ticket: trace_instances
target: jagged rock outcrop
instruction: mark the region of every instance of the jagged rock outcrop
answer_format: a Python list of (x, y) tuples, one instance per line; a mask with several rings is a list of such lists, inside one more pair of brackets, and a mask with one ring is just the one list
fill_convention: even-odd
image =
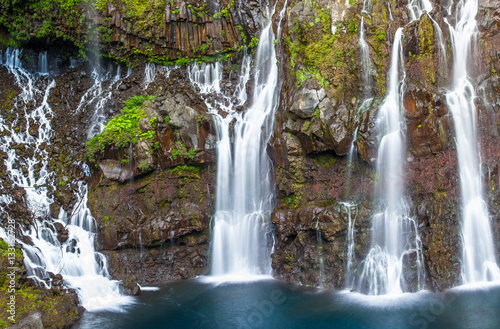
[(110, 273), (118, 279), (135, 281), (141, 284), (159, 284), (168, 280), (187, 278), (206, 273), (208, 261), (209, 226), (213, 207), (215, 172), (215, 137), (210, 116), (200, 96), (190, 84), (185, 69), (179, 69), (171, 72), (167, 79), (156, 79), (143, 93), (157, 96), (141, 104), (146, 116), (139, 121), (142, 132), (154, 131), (154, 139), (139, 141), (132, 147), (117, 148), (111, 145), (97, 155), (98, 168), (89, 183), (89, 207), (97, 221), (99, 229), (98, 246), (109, 257)]

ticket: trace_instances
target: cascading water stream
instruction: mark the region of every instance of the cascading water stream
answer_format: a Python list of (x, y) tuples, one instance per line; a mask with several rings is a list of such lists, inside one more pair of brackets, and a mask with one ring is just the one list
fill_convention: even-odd
[[(413, 271), (416, 271), (417, 283), (417, 289), (421, 288), (424, 281), (422, 245), (418, 232), (417, 222), (409, 216), (409, 206), (404, 196), (404, 175), (403, 166), (406, 147), (403, 111), (403, 99), (405, 75), (402, 42), (402, 27), (396, 31), (392, 48), (391, 63), (387, 85), (388, 93), (379, 110), (377, 124), (382, 136), (379, 148), (377, 162), (377, 172), (380, 178), (378, 194), (381, 198), (381, 211), (373, 216), (372, 223), (372, 247), (364, 261), (364, 268), (359, 280), (358, 289), (363, 292), (374, 295), (385, 294), (397, 294), (406, 291), (407, 287), (403, 267), (406, 259), (412, 259), (412, 253), (415, 264)], [(429, 13), (433, 8), (431, 3), (427, 0), (411, 0), (407, 6), (411, 23), (421, 17), (425, 12)], [(363, 49), (362, 38), (360, 34), (360, 44)]]
[[(104, 112), (104, 108), (108, 101), (111, 100), (113, 88), (117, 86), (119, 81), (121, 81), (121, 69), (118, 65), (115, 75), (112, 75), (113, 68), (111, 65), (102, 73), (103, 69), (99, 66), (93, 68), (91, 76), (94, 81), (93, 85), (88, 89), (81, 99), (77, 108), (77, 112), (82, 110), (83, 107), (92, 106), (94, 111), (90, 122), (90, 126), (87, 133), (87, 140), (102, 132), (104, 128), (107, 118)], [(104, 85), (108, 82), (107, 86)]]
[(500, 270), (496, 261), (487, 205), (483, 197), (482, 176), (480, 166), (480, 152), (478, 139), (476, 131), (477, 111), (475, 104), (476, 94), (468, 73), (470, 50), (476, 39), (477, 29), (475, 17), (478, 9), (477, 0), (462, 0), (457, 5), (455, 11), (455, 28), (448, 23), (451, 36), (454, 58), (452, 90), (447, 93), (446, 100), (452, 114), (455, 128), (461, 188), (462, 207), (462, 242), (463, 246), (462, 277), (464, 284), (500, 280)]
[(38, 73), (41, 74), (46, 75), (49, 73), (48, 64), (48, 56), (47, 51), (44, 51), (39, 53), (38, 69)]
[[(212, 263), (211, 274), (215, 276), (234, 276), (271, 275), (271, 254), (273, 249), (272, 232), (269, 218), (273, 207), (273, 189), (270, 183), (272, 179), (271, 163), (265, 150), (274, 125), (274, 113), (277, 107), (278, 71), (271, 20), (274, 10), (266, 9), (267, 23), (263, 26), (255, 62), (254, 75), (254, 92), (251, 106), (243, 113), (234, 111), (228, 104), (243, 105), (247, 98), (245, 86), (250, 76), (250, 56), (244, 57), (239, 84), (231, 102), (229, 97), (222, 95), (220, 84), (222, 77), (220, 63), (212, 64), (195, 65), (190, 68), (189, 75), (194, 84), (198, 86), (202, 93), (215, 93), (223, 100), (207, 105), (213, 114), (217, 135), (217, 180), (215, 213), (213, 217)], [(223, 109), (224, 116), (219, 114), (217, 109)]]
[[(89, 310), (102, 308), (130, 302), (130, 298), (122, 296), (119, 292), (119, 283), (108, 279), (106, 260), (104, 256), (94, 251), (95, 224), (87, 205), (87, 185), (83, 182), (79, 182), (76, 194), (78, 200), (69, 220), (63, 210), (57, 219), (50, 219), (49, 205), (54, 202), (48, 193), (49, 187), (53, 187), (53, 175), (48, 168), (48, 153), (44, 146), (50, 145), (52, 136), (51, 119), (53, 113), (48, 101), (51, 90), (56, 87), (55, 80), (38, 79), (38, 74), (33, 75), (22, 68), (18, 50), (8, 49), (3, 62), (13, 76), (17, 84), (22, 90), (14, 105), (18, 114), (17, 120), (25, 120), (27, 129), (19, 131), (14, 130), (16, 122), (9, 128), (0, 117), (0, 130), (10, 132), (3, 135), (0, 147), (9, 157), (4, 161), (15, 187), (26, 191), (26, 204), (33, 215), (32, 226), (24, 234), (33, 243), (18, 241), (23, 245), (24, 261), (29, 276), (38, 281), (41, 286), (50, 287), (51, 283), (49, 272), (62, 274), (67, 285), (76, 289), (82, 305)], [(32, 150), (31, 155), (19, 156), (11, 146), (22, 143), (26, 149)], [(68, 238), (62, 242), (58, 240), (57, 226), (67, 231)], [(30, 125), (38, 125), (38, 134), (33, 136), (29, 132)], [(81, 164), (86, 174), (91, 174), (85, 164)], [(8, 204), (11, 199), (3, 197), (0, 201)], [(39, 104), (39, 97), (43, 98)]]
[(417, 265), (419, 276), (421, 272), (421, 244), (418, 237), (416, 224), (409, 216), (409, 208), (403, 194), (404, 181), (403, 168), (405, 149), (404, 124), (402, 114), (402, 97), (404, 90), (404, 62), (402, 46), (402, 28), (399, 28), (395, 34), (391, 60), (391, 68), (389, 73), (388, 94), (379, 110), (377, 124), (383, 136), (379, 148), (377, 163), (377, 171), (380, 175), (379, 194), (381, 198), (381, 204), (382, 212), (375, 214), (372, 220), (372, 247), (364, 261), (364, 268), (359, 283), (359, 290), (371, 294), (391, 294), (402, 293), (405, 289), (405, 280), (403, 272), (403, 258), (413, 252), (417, 253)]

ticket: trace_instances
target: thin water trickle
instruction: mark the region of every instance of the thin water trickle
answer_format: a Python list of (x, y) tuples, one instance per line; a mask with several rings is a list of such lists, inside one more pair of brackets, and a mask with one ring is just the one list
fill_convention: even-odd
[[(356, 278), (354, 272), (355, 256), (354, 252), (355, 240), (355, 227), (357, 215), (357, 207), (355, 204), (344, 202), (346, 203), (341, 203), (347, 213), (348, 217), (347, 242), (347, 260), (345, 280), (345, 287), (348, 289), (353, 289), (356, 284)], [(354, 216), (352, 215), (354, 211)]]
[(373, 6), (371, 0), (364, 0), (363, 4), (363, 8), (361, 12), (361, 15), (370, 14), (372, 10)]
[(361, 64), (363, 92), (363, 98), (368, 99), (372, 97), (373, 80), (372, 75), (373, 68), (373, 64), (370, 57), (370, 53), (368, 44), (366, 42), (365, 37), (364, 16), (362, 16), (361, 21), (360, 27), (360, 31), (359, 44), (361, 52)]
[(91, 77), (94, 81), (93, 85), (88, 89), (82, 97), (76, 110), (78, 112), (87, 107), (91, 107), (93, 110), (93, 114), (90, 121), (89, 128), (87, 132), (87, 139), (90, 139), (103, 131), (107, 120), (105, 109), (106, 104), (108, 103), (112, 96), (112, 92), (121, 80), (121, 66), (116, 67), (116, 72), (113, 76), (113, 66), (109, 65), (106, 71), (98, 65), (92, 69)]
[(316, 229), (316, 233), (317, 247), (318, 254), (319, 274), (319, 282), (318, 287), (320, 288), (324, 288), (325, 284), (324, 262), (323, 253), (323, 240), (321, 232), (319, 226), (319, 220), (317, 220), (315, 228)]
[(147, 63), (145, 66), (144, 79), (143, 85), (143, 89), (147, 89), (147, 88), (151, 82), (153, 82), (156, 76), (156, 68), (155, 64), (151, 63)]
[(349, 197), (351, 192), (351, 188), (352, 182), (351, 178), (352, 174), (352, 171), (354, 167), (354, 160), (357, 154), (357, 149), (356, 142), (358, 134), (358, 128), (357, 126), (354, 132), (353, 139), (348, 155), (347, 160), (347, 168), (346, 181), (348, 185), (345, 193), (346, 197)]
[(500, 270), (496, 260), (488, 208), (483, 196), (482, 177), (480, 167), (480, 148), (479, 139), (476, 132), (477, 118), (477, 109), (475, 105), (476, 93), (469, 76), (468, 69), (470, 64), (471, 48), (475, 43), (478, 32), (475, 19), (478, 9), (478, 0), (460, 0), (457, 5), (455, 13), (455, 27), (448, 23), (451, 37), (454, 57), (452, 88), (446, 95), (448, 106), (452, 114), (455, 128), (461, 188), (461, 214), (463, 255), (462, 256), (462, 279), (464, 284), (500, 280)]

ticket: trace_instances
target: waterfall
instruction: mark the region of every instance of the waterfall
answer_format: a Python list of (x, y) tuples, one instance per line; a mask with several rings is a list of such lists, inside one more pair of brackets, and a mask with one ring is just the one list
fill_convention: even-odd
[[(378, 185), (378, 195), (381, 200), (381, 211), (372, 217), (372, 246), (363, 262), (363, 270), (358, 285), (358, 289), (369, 294), (398, 294), (407, 290), (403, 267), (406, 259), (411, 261), (413, 254), (415, 265), (412, 270), (417, 274), (418, 290), (422, 286), (424, 281), (422, 243), (419, 236), (417, 222), (409, 215), (409, 205), (403, 194), (405, 181), (403, 166), (406, 147), (404, 119), (402, 115), (404, 86), (405, 75), (403, 50), (402, 46), (403, 28), (398, 28), (395, 34), (391, 57), (391, 64), (388, 79), (388, 93), (379, 110), (377, 121), (377, 126), (382, 136), (378, 152), (377, 163), (377, 175), (380, 181)], [(410, 0), (407, 6), (410, 22), (416, 21), (425, 13), (430, 12), (433, 8), (429, 0)], [(360, 43), (362, 54), (364, 53), (363, 34), (363, 28), (360, 33)], [(368, 1), (363, 5), (369, 8), (371, 3)], [(439, 29), (438, 38), (442, 37)], [(372, 99), (365, 100), (371, 104)], [(369, 12), (364, 7), (363, 12)]]
[[(404, 62), (402, 44), (402, 28), (399, 28), (395, 34), (392, 52), (388, 86), (388, 94), (380, 108), (377, 121), (378, 127), (383, 136), (380, 143), (377, 161), (377, 172), (380, 177), (379, 192), (381, 199), (381, 212), (374, 215), (372, 221), (372, 246), (364, 262), (364, 267), (359, 284), (359, 290), (373, 294), (391, 294), (400, 293), (405, 290), (405, 281), (403, 271), (403, 265), (404, 257), (416, 251), (418, 272), (421, 273), (421, 245), (417, 230), (417, 225), (409, 215), (409, 207), (403, 195), (404, 182), (403, 166), (405, 151), (404, 123), (402, 115), (402, 98), (404, 90)], [(413, 240), (412, 236), (417, 236)]]
[[(37, 75), (32, 75), (23, 68), (19, 57), (20, 51), (8, 49), (6, 53), (6, 60), (2, 62), (13, 76), (22, 91), (15, 101), (15, 111), (17, 117), (11, 127), (6, 125), (0, 117), (0, 130), (10, 132), (2, 137), (0, 147), (8, 156), (4, 161), (11, 180), (16, 188), (25, 190), (27, 207), (32, 212), (31, 227), (22, 233), (29, 238), (19, 242), (23, 245), (24, 260), (28, 275), (42, 286), (48, 288), (52, 285), (49, 272), (62, 274), (66, 285), (76, 290), (82, 305), (89, 310), (97, 309), (130, 302), (129, 297), (122, 296), (119, 292), (119, 282), (109, 280), (105, 256), (95, 252), (94, 244), (95, 232), (95, 224), (87, 205), (87, 185), (81, 180), (76, 191), (77, 202), (70, 219), (62, 209), (57, 219), (50, 218), (50, 206), (54, 201), (48, 194), (49, 189), (55, 189), (53, 183), (55, 174), (49, 171), (48, 162), (49, 154), (43, 145), (50, 145), (53, 132), (51, 125), (52, 110), (48, 101), (49, 94), (56, 86), (55, 80), (48, 79), (38, 80)], [(14, 144), (23, 144), (26, 149), (30, 149), (29, 155), (18, 155), (13, 148)], [(29, 132), (30, 125), (38, 125), (38, 135), (32, 136)], [(14, 128), (20, 120), (25, 120), (26, 128), (18, 131)], [(58, 239), (58, 234), (65, 230), (68, 239)], [(11, 198), (1, 197), (0, 202), (7, 204), (11, 202)], [(75, 163), (82, 166), (88, 176), (90, 172), (86, 165)]]
[(49, 73), (48, 66), (48, 58), (47, 51), (44, 51), (39, 53), (38, 69), (38, 73), (43, 75), (47, 75)]
[[(208, 107), (213, 115), (217, 137), (217, 180), (215, 213), (212, 220), (213, 231), (211, 272), (213, 276), (234, 276), (271, 275), (271, 255), (273, 248), (272, 229), (269, 217), (273, 208), (272, 167), (266, 151), (267, 143), (271, 135), (274, 124), (274, 113), (278, 104), (278, 72), (272, 27), (272, 16), (275, 10), (265, 9), (267, 23), (263, 26), (257, 51), (254, 70), (254, 92), (250, 107), (243, 113), (234, 110), (232, 105), (242, 105), (247, 101), (246, 84), (250, 77), (250, 68), (251, 58), (247, 55), (243, 61), (238, 87), (231, 97), (225, 96), (220, 86), (222, 71), (220, 63), (199, 65), (194, 63), (189, 69), (189, 76), (192, 82), (199, 87), (202, 93), (216, 94), (220, 101), (207, 102)], [(220, 108), (225, 115), (218, 114)]]
[(458, 2), (455, 14), (455, 27), (449, 26), (451, 36), (454, 57), (452, 89), (446, 94), (447, 104), (452, 114), (455, 127), (462, 200), (461, 210), (462, 238), (463, 251), (462, 260), (462, 278), (464, 284), (479, 282), (500, 280), (500, 270), (496, 262), (488, 209), (483, 196), (482, 178), (480, 166), (480, 150), (478, 138), (476, 132), (477, 110), (475, 104), (476, 95), (468, 73), (470, 50), (475, 41), (477, 30), (475, 17), (478, 9), (477, 0), (463, 0)]

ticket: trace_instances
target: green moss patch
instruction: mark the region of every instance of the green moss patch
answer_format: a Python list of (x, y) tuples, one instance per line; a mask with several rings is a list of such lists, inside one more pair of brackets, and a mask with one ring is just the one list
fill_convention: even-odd
[(140, 140), (152, 140), (154, 137), (154, 131), (150, 130), (146, 132), (142, 132), (140, 128), (140, 120), (146, 117), (145, 111), (142, 107), (144, 101), (148, 100), (152, 100), (155, 96), (133, 96), (124, 102), (124, 107), (121, 113), (110, 120), (105, 127), (103, 132), (88, 141), (86, 145), (87, 149), (86, 155), (87, 159), (90, 163), (95, 163), (99, 154), (102, 154), (106, 148), (112, 147), (118, 149), (134, 145)]
[(343, 22), (338, 24), (335, 34), (331, 34), (331, 26), (330, 9), (324, 9), (318, 4), (313, 2), (312, 7), (316, 18), (314, 22), (308, 22), (300, 23), (298, 19), (294, 22), (294, 27), (291, 32), (295, 37), (287, 37), (287, 49), (290, 55), (290, 65), (296, 77), (296, 86), (299, 86), (310, 77), (314, 78), (322, 87), (326, 87), (332, 84), (335, 86), (341, 86), (341, 81), (336, 81), (342, 76), (348, 73), (350, 67), (355, 67), (355, 61), (353, 47), (349, 47), (349, 43), (355, 43), (357, 39), (357, 29), (358, 23), (353, 21)]
[(193, 166), (181, 165), (182, 166), (177, 166), (171, 170), (171, 173), (176, 174), (177, 174), (181, 177), (201, 178), (200, 177), (200, 168), (198, 167)]

